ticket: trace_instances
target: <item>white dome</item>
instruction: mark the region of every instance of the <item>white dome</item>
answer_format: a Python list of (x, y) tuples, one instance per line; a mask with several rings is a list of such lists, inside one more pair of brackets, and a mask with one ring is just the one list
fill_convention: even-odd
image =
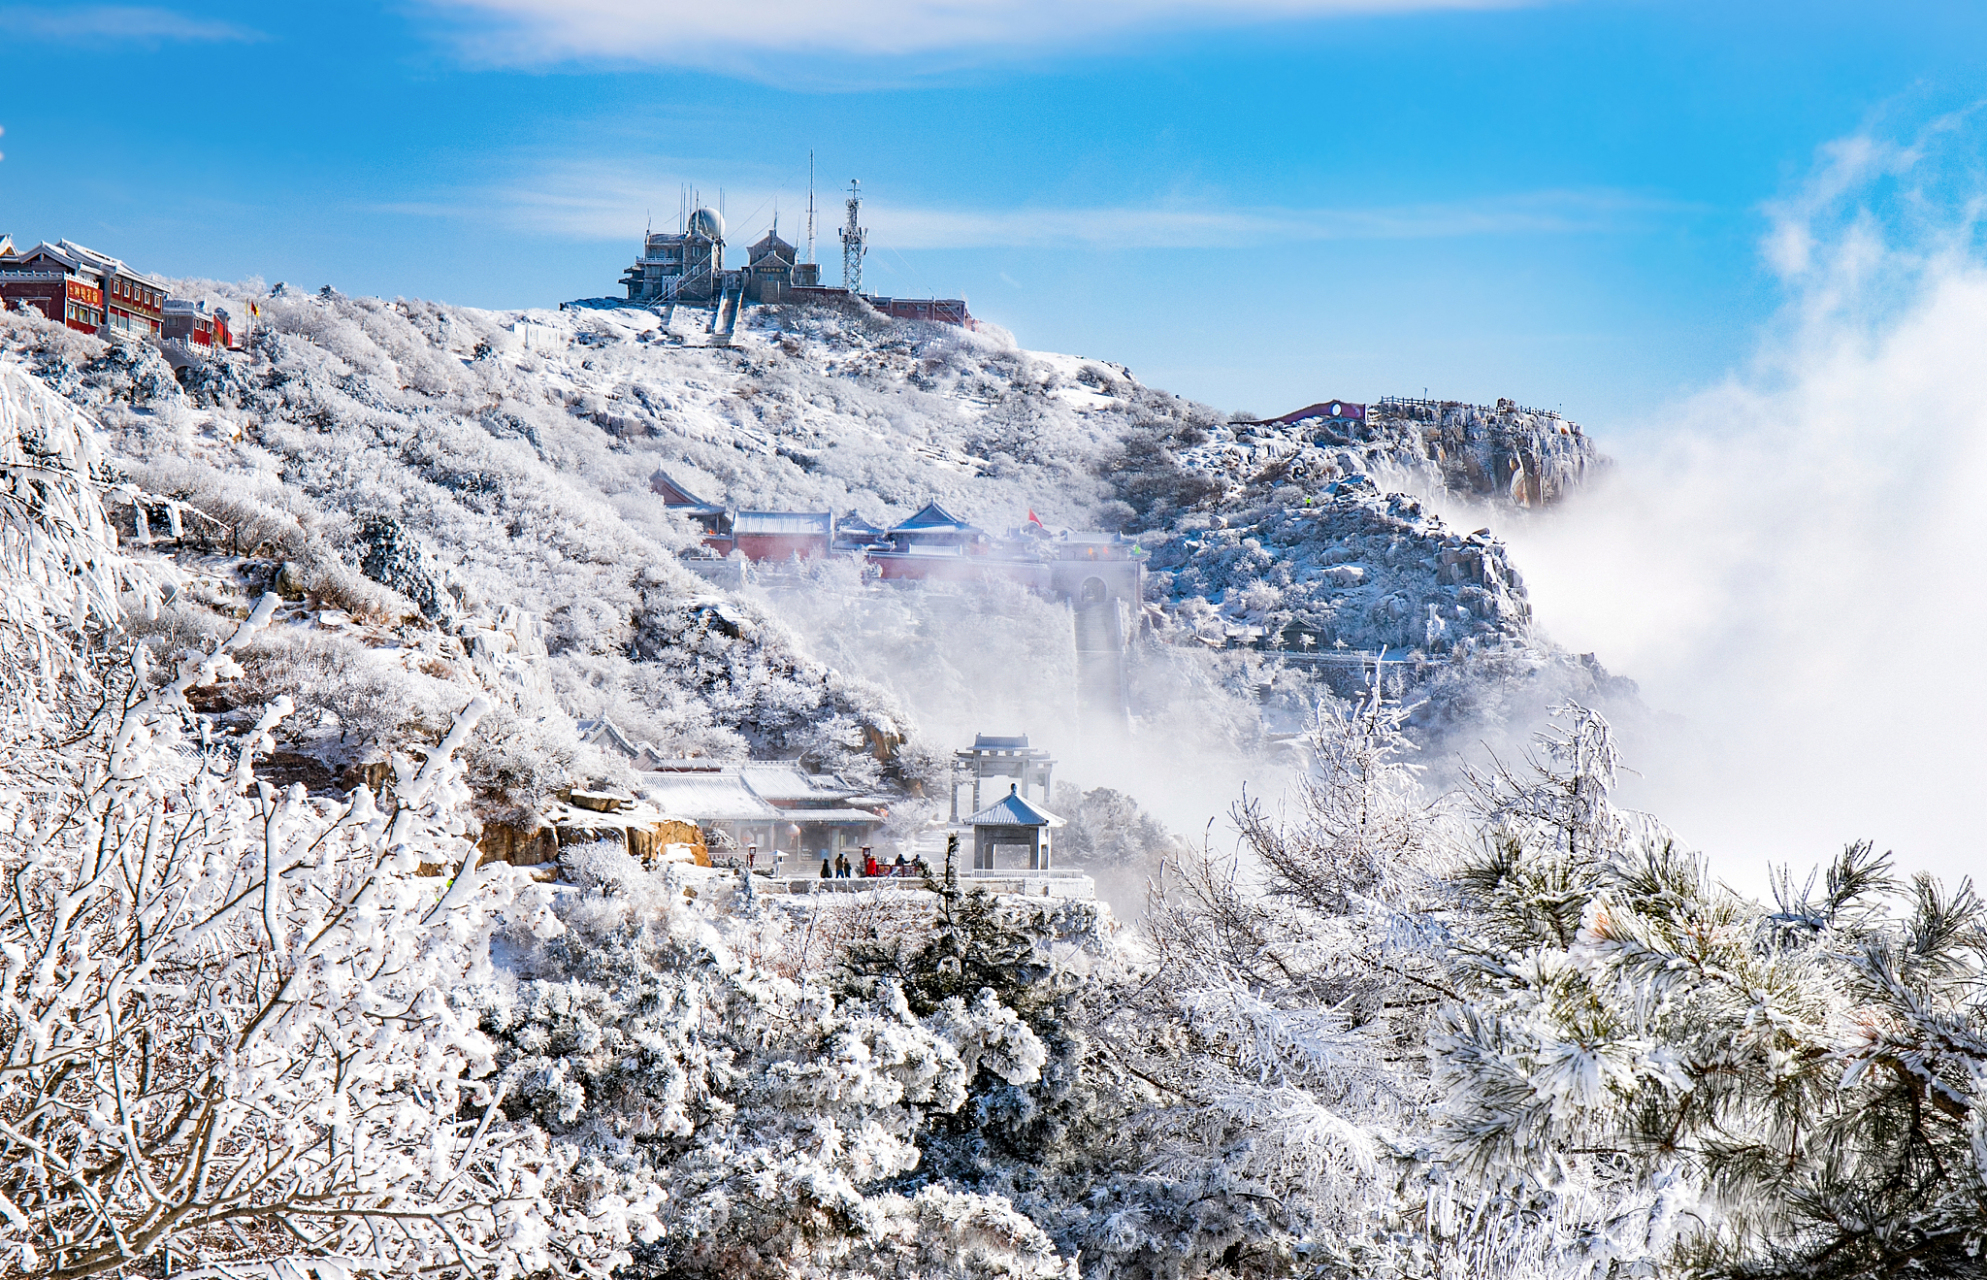
[(688, 233), (695, 235), (702, 235), (713, 240), (723, 240), (724, 223), (720, 213), (708, 207), (700, 207), (691, 213), (688, 222)]

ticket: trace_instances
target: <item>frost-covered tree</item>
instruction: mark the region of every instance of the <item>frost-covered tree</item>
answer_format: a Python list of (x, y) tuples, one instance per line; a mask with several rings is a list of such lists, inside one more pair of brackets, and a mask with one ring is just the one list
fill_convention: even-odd
[[(0, 554), (9, 566), (0, 713), (8, 737), (0, 771), (0, 1258), (26, 1274), (86, 1276), (173, 1262), (333, 1255), (372, 1269), (464, 1268), (496, 1276), (606, 1270), (625, 1257), (626, 1217), (613, 1201), (572, 1201), (560, 1152), (538, 1130), (506, 1121), (491, 1044), (448, 996), (488, 966), (487, 941), (499, 915), (528, 926), (541, 890), (475, 867), (457, 750), (489, 704), (472, 698), (425, 760), (397, 759), (385, 809), (363, 788), (335, 806), (255, 781), (254, 759), (289, 708), (280, 698), (244, 736), (228, 740), (193, 713), (186, 694), (240, 670), (233, 656), (271, 618), (271, 595), (222, 642), (176, 655), (155, 675), (151, 647), (120, 641), (117, 587), (143, 578), (108, 537), (87, 423), (10, 370), (0, 369), (0, 412), (7, 427)], [(459, 867), (451, 883), (417, 873), (424, 864)]]
[(98, 494), (107, 474), (87, 421), (12, 362), (0, 360), (0, 653), (0, 695), (6, 698), (11, 727), (31, 730), (64, 694), (75, 692), (81, 654), (120, 614), (120, 590), (131, 585)]
[(535, 1122), (577, 1157), (571, 1177), (594, 1198), (634, 1199), (642, 1187), (667, 1186), (630, 1274), (738, 1276), (811, 1274), (1054, 1277), (1074, 1274), (1045, 1233), (1004, 1199), (934, 1184), (895, 1189), (921, 1163), (920, 1140), (933, 1120), (959, 1111), (976, 1074), (1022, 1084), (1037, 1078), (1045, 1053), (1030, 1028), (983, 986), (917, 1010), (894, 981), (855, 995), (837, 992), (802, 970), (797, 978), (741, 956), (779, 950), (778, 937), (797, 928), (781, 912), (743, 907), (722, 929), (686, 898), (670, 872), (648, 873), (619, 850), (599, 849), (574, 863), (585, 892), (557, 908), (565, 930), (549, 938), (522, 932), (510, 941), (510, 961), (481, 1001), (484, 1028), (498, 1040), (512, 1117)]
[(1137, 1119), (1149, 1156), (1110, 1199), (1095, 1256), (1111, 1275), (1284, 1274), (1317, 1266), (1380, 1269), (1397, 1261), (1385, 1223), (1410, 1147), (1401, 1140), (1428, 1104), (1425, 1072), (1416, 1068), (1426, 1008), (1448, 995), (1416, 911), (1431, 897), (1425, 867), (1437, 830), (1405, 759), (1404, 711), (1375, 690), (1360, 705), (1322, 707), (1308, 739), (1310, 766), (1284, 810), (1246, 799), (1234, 812), (1241, 842), (1232, 856), (1204, 849), (1168, 866), (1164, 897), (1148, 913), (1159, 972), (1103, 1031), (1154, 1093)]
[(1503, 770), (1481, 782), (1484, 849), (1459, 872), (1463, 909), (1454, 946), (1453, 978), (1467, 999), (1445, 1009), (1434, 1062), (1448, 1104), (1439, 1139), (1448, 1157), (1517, 1207), (1546, 1205), (1590, 1266), (1634, 1273), (1764, 1276), (1982, 1275), (1987, 1226), (1980, 1099), (1987, 1040), (1980, 989), (1987, 918), (1969, 883), (1949, 892), (1925, 876), (1902, 888), (1867, 844), (1853, 845), (1830, 866), (1819, 892), (1782, 874), (1772, 909), (1725, 890), (1659, 826), (1628, 821), (1609, 804), (1615, 753), (1604, 721), (1572, 707), (1544, 762), (1526, 774)]

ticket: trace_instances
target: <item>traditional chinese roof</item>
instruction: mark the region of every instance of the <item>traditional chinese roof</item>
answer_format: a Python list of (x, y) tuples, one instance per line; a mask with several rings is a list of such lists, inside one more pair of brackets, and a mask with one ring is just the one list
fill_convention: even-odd
[(762, 799), (775, 804), (798, 804), (808, 801), (818, 805), (832, 805), (851, 796), (853, 791), (832, 775), (810, 775), (791, 762), (757, 762), (740, 765), (739, 772), (753, 792)]
[(928, 503), (916, 513), (897, 525), (893, 531), (922, 531), (946, 529), (969, 530), (974, 529), (934, 501)]
[(1065, 825), (1065, 820), (1034, 805), (1019, 796), (1011, 784), (1010, 794), (965, 819), (966, 826), (1012, 826), (1056, 828)]
[(664, 811), (698, 822), (719, 821), (778, 820), (784, 816), (782, 812), (753, 793), (736, 772), (657, 772), (642, 775), (641, 789), (653, 804)]
[(829, 534), (833, 519), (829, 512), (740, 511), (734, 516), (733, 531), (734, 535), (757, 534), (811, 535), (825, 536)]

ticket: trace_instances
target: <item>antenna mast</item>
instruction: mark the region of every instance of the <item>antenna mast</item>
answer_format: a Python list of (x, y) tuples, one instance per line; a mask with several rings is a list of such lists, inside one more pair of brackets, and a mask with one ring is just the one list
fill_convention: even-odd
[(847, 224), (839, 233), (843, 248), (843, 288), (859, 296), (862, 292), (862, 267), (866, 249), (866, 228), (859, 226), (860, 197), (859, 180), (851, 180), (850, 196), (846, 203), (847, 211)]
[(807, 224), (807, 261), (811, 264), (815, 262), (815, 192), (814, 151), (810, 149), (809, 166), (809, 198)]

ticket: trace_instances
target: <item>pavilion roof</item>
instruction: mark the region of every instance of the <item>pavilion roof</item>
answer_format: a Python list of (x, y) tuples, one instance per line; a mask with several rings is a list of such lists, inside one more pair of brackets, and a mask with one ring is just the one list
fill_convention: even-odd
[(965, 819), (966, 826), (1014, 826), (1055, 828), (1065, 825), (1064, 819), (1032, 804), (1021, 796), (1011, 787), (1010, 794)]
[(970, 529), (974, 527), (959, 519), (933, 500), (910, 517), (895, 526), (895, 530)]

